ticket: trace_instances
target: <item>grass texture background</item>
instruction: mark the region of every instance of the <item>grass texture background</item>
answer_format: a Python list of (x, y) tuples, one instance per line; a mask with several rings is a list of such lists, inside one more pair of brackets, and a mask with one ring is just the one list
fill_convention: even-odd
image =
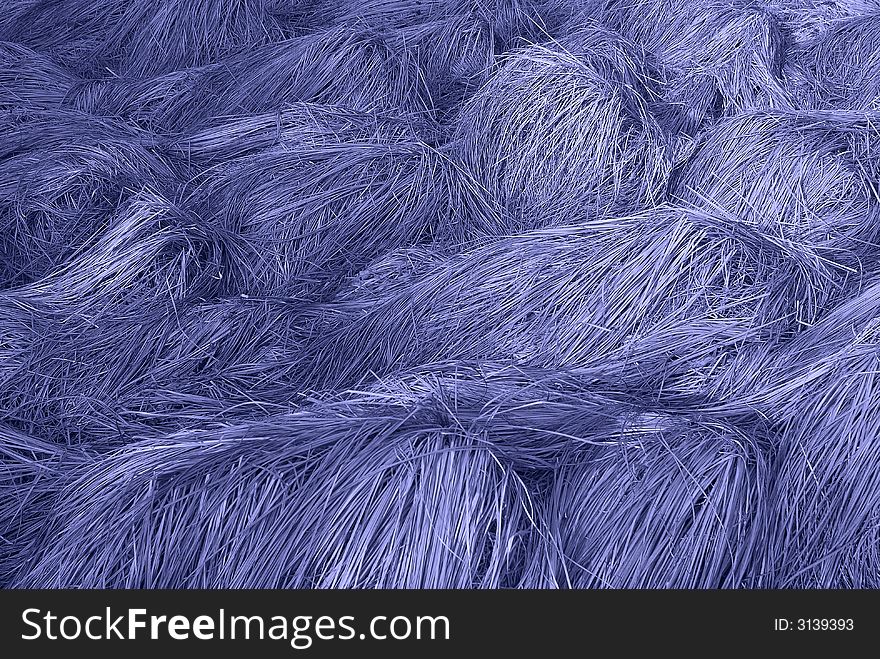
[(870, 0), (9, 0), (0, 18), (0, 587), (843, 588), (880, 586), (880, 5)]

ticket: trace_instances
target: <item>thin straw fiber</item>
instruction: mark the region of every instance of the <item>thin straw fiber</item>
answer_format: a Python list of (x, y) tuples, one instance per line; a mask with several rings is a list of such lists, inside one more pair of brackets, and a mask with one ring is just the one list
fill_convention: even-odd
[(0, 16), (0, 588), (875, 588), (880, 584), (880, 18), (876, 0), (661, 1), (261, 0), (11, 0)]

